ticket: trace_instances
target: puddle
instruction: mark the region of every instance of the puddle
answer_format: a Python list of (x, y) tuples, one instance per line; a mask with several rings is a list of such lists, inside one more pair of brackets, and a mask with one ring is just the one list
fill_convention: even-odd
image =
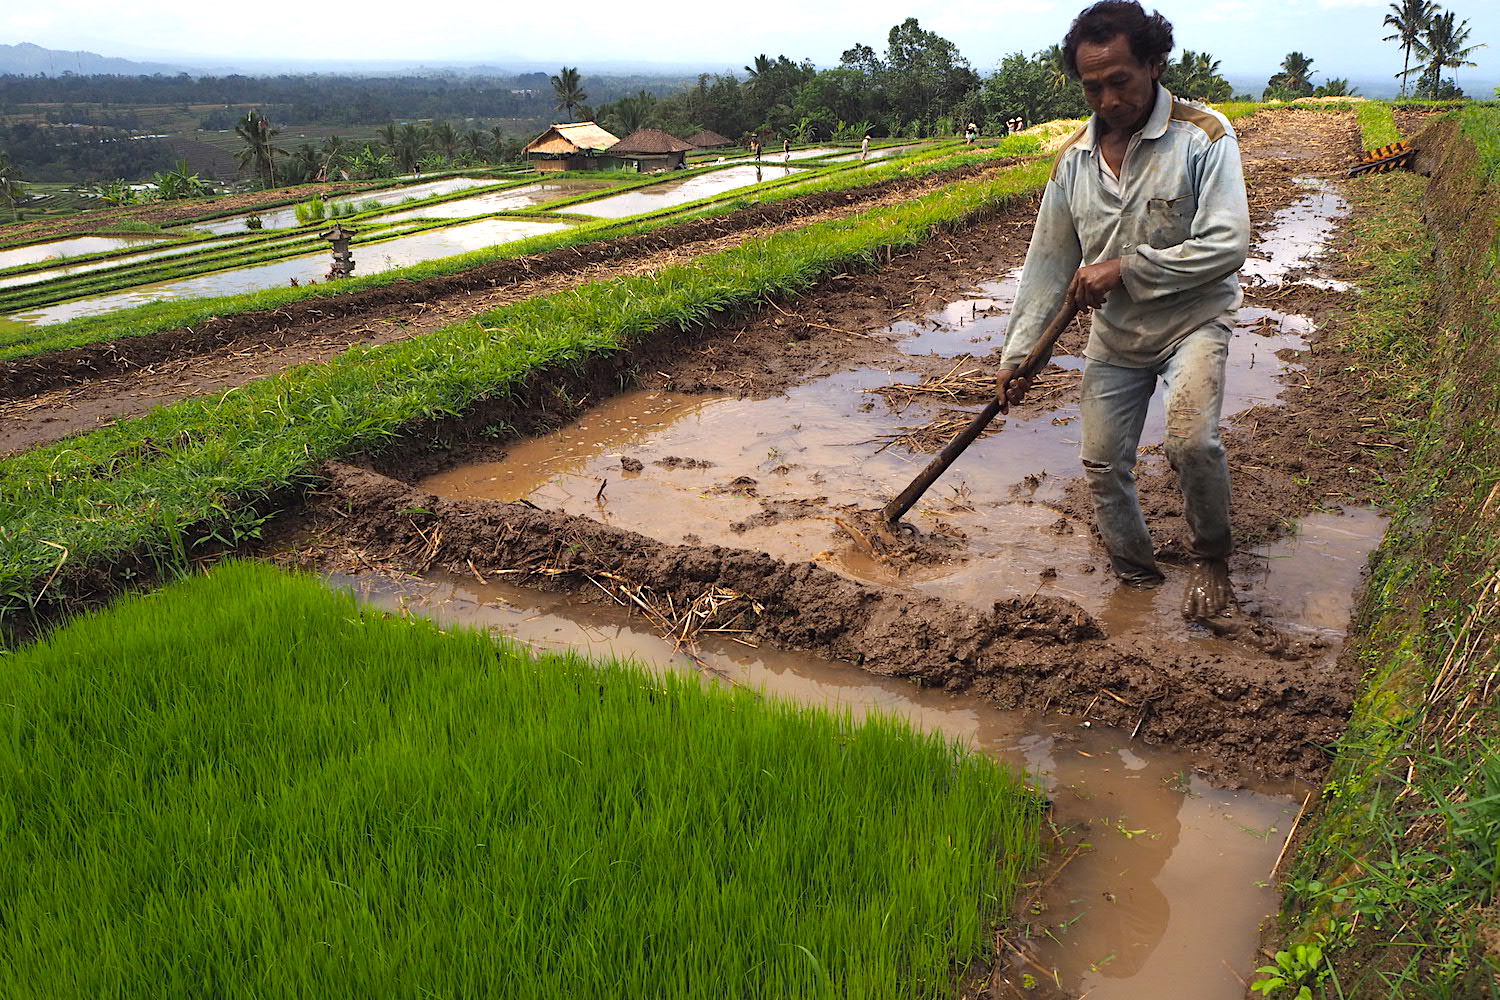
[[(1102, 564), (1086, 523), (1070, 521), (1042, 501), (1057, 501), (1078, 472), (1079, 412), (1075, 403), (1008, 417), (1002, 430), (978, 441), (919, 504), (912, 519), (924, 530), (963, 533), (967, 562), (919, 568), (901, 577), (845, 538), (834, 519), (838, 507), (878, 508), (910, 481), (930, 457), (880, 445), (885, 437), (930, 419), (934, 411), (921, 402), (895, 414), (869, 390), (917, 378), (910, 372), (863, 368), (839, 373), (763, 400), (637, 392), (615, 396), (555, 433), (513, 444), (502, 461), (462, 465), (423, 480), (422, 488), (457, 499), (522, 499), (677, 543), (696, 542), (762, 549), (786, 561), (815, 560), (835, 571), (873, 582), (906, 582), (941, 596), (987, 608), (997, 598), (1029, 595), (1045, 585), (1045, 592), (1072, 599), (1122, 631), (1149, 627), (1185, 642), (1216, 644), (1221, 640), (1191, 634), (1180, 618), (1178, 587), (1122, 593)], [(1281, 375), (1297, 368), (1277, 352), (1305, 347), (1306, 320), (1245, 308), (1231, 343), (1225, 413), (1275, 401)], [(1294, 620), (1302, 605), (1282, 583), (1282, 574), (1301, 564), (1298, 559), (1270, 559), (1257, 604), (1273, 621)], [(1148, 412), (1142, 445), (1160, 444), (1165, 432), (1160, 393)], [(1356, 566), (1380, 537), (1378, 528), (1350, 552)], [(659, 465), (671, 457), (709, 460), (710, 468)], [(742, 476), (754, 480), (753, 490), (722, 488)], [(644, 463), (638, 473), (624, 470), (622, 457)], [(1082, 359), (1061, 357), (1060, 366), (1077, 370)], [(1147, 454), (1142, 469), (1165, 459)]]
[(158, 236), (86, 236), (22, 246), (0, 251), (0, 270), (34, 264), (55, 259), (89, 256), (132, 247), (150, 246), (163, 238)]
[[(790, 152), (791, 161), (820, 157), (833, 153), (837, 153), (847, 148), (840, 146), (826, 146), (801, 149), (795, 149)], [(780, 151), (779, 143), (773, 146), (769, 146), (764, 149), (762, 155), (762, 165), (768, 165), (783, 162), (784, 154)], [(737, 154), (731, 157), (722, 157), (717, 161), (703, 161), (706, 162), (747, 162), (750, 154)]]
[(749, 165), (731, 167), (649, 185), (642, 188), (569, 207), (568, 212), (606, 218), (623, 218), (684, 204), (734, 189), (800, 174), (798, 169), (764, 162), (760, 167)]
[[(359, 206), (371, 200), (383, 205), (392, 205), (404, 201), (432, 197), (480, 186), (494, 185), (506, 182), (504, 178), (454, 177), (425, 183), (353, 193), (325, 199), (328, 204), (355, 203)], [(219, 235), (248, 233), (245, 222), (253, 213), (260, 217), (263, 229), (276, 229), (299, 226), (295, 212), (295, 205), (192, 224), (190, 228)]]
[(580, 179), (565, 179), (544, 182), (437, 204), (376, 217), (379, 222), (394, 222), (412, 219), (466, 218), (506, 211), (514, 211), (548, 203), (586, 192), (595, 191), (614, 186), (611, 182)]
[(896, 347), (904, 353), (915, 355), (934, 354), (945, 357), (955, 357), (966, 354), (983, 356), (1002, 349), (1022, 269), (1016, 266), (998, 280), (981, 284), (978, 296), (957, 300), (920, 322), (900, 322), (888, 329), (899, 337)]
[[(157, 300), (219, 296), (285, 286), (294, 278), (300, 283), (324, 280), (331, 262), (326, 251), (271, 262), (138, 286), (122, 291), (77, 299), (9, 316), (12, 321), (35, 325), (60, 322), (82, 316), (103, 314)], [(357, 275), (367, 275), (488, 247), (564, 228), (565, 223), (504, 219), (494, 219), (430, 230), (354, 248)]]
[(970, 697), (951, 695), (805, 656), (705, 636), (695, 660), (648, 631), (620, 607), (579, 605), (568, 597), (472, 579), (438, 576), (397, 582), (384, 577), (332, 577), (331, 582), (384, 609), (491, 629), (546, 651), (572, 650), (631, 658), (655, 668), (695, 672), (795, 701), (851, 711), (856, 717), (873, 710), (902, 716), (1027, 770), (1054, 802), (1054, 820), (1093, 846), (1064, 865), (1013, 945), (1024, 945), (1038, 966), (1026, 969), (1092, 1000), (1147, 1000), (1190, 995), (1196, 1000), (1240, 1000), (1255, 966), (1259, 924), (1276, 910), (1278, 896), (1265, 886), (1306, 790), (1288, 785), (1229, 791), (1215, 788), (1195, 775), (1191, 758), (1127, 740), (1125, 733), (1053, 715), (1044, 719), (998, 710)]
[(1290, 205), (1276, 213), (1272, 222), (1252, 247), (1250, 255), (1241, 271), (1242, 278), (1247, 285), (1280, 286), (1290, 279), (1296, 283), (1331, 291), (1348, 291), (1353, 287), (1348, 283), (1320, 276), (1291, 276), (1312, 267), (1328, 249), (1330, 239), (1339, 222), (1350, 211), (1347, 203), (1327, 181), (1298, 177), (1294, 182), (1308, 191)]

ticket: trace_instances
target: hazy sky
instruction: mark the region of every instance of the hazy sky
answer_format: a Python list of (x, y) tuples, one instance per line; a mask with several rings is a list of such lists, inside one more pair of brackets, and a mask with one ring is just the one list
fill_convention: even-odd
[[(841, 50), (858, 41), (882, 50), (887, 29), (910, 15), (956, 43), (977, 69), (987, 72), (1004, 53), (1031, 51), (1059, 40), (1081, 3), (1055, 0), (932, 0), (926, 4), (902, 0), (761, 0), (704, 4), (701, 0), (659, 0), (648, 7), (609, 0), (581, 0), (560, 4), (478, 2), (463, 0), (427, 5), (356, 4), (343, 0), (330, 4), (265, 0), (252, 5), (169, 4), (162, 0), (105, 3), (101, 0), (48, 0), (8, 5), (0, 17), (0, 42), (30, 41), (50, 48), (91, 50), (104, 55), (170, 60), (188, 54), (225, 59), (388, 59), (417, 62), (525, 59), (587, 66), (590, 60), (639, 60), (720, 68), (738, 67), (759, 52), (809, 58), (823, 67), (837, 62)], [(1325, 75), (1371, 78), (1389, 75), (1401, 67), (1396, 45), (1380, 41), (1387, 3), (1376, 0), (1307, 0), (1286, 4), (1231, 0), (1168, 1), (1160, 9), (1175, 25), (1179, 46), (1211, 51), (1230, 75), (1269, 72), (1291, 48), (1306, 52)], [(1464, 74), (1469, 80), (1500, 81), (1500, 4), (1490, 0), (1462, 0), (1447, 6), (1471, 22), (1471, 41), (1490, 44), (1473, 56), (1480, 67)]]

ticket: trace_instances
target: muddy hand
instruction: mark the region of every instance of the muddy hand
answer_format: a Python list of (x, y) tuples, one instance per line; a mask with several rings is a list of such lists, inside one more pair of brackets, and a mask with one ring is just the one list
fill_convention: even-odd
[(1008, 414), (1010, 407), (1021, 403), (1032, 382), (1031, 376), (1017, 376), (1016, 368), (1005, 368), (998, 374), (996, 382), (996, 396), (1002, 414)]
[(1121, 260), (1117, 258), (1079, 268), (1068, 287), (1066, 297), (1082, 308), (1098, 308), (1103, 306), (1109, 293), (1122, 285)]
[(1221, 614), (1230, 605), (1233, 595), (1226, 561), (1221, 559), (1205, 559), (1197, 562), (1193, 565), (1184, 597), (1182, 612), (1185, 618), (1192, 620), (1208, 619)]

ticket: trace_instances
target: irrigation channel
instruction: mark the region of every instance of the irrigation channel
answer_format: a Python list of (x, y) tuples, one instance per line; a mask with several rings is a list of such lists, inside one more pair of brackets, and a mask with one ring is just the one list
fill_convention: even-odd
[[(536, 645), (609, 652), (817, 703), (899, 712), (1027, 767), (1051, 796), (1062, 839), (1035, 895), (1002, 940), (990, 995), (1240, 998), (1256, 964), (1260, 923), (1275, 910), (1274, 870), (1345, 716), (1355, 677), (1337, 661), (1354, 593), (1385, 522), (1369, 504), (1379, 431), (1364, 414), (1341, 412), (1341, 363), (1317, 319), (1351, 291), (1324, 256), (1346, 206), (1319, 173), (1324, 154), (1354, 145), (1347, 118), (1290, 116), (1245, 138), (1257, 236), (1231, 348), (1225, 421), (1234, 481), (1237, 612), (1232, 625), (1213, 633), (1181, 620), (1175, 484), (1160, 450), (1161, 412), (1148, 419), (1138, 482), (1170, 579), (1155, 592), (1117, 588), (1107, 574), (1077, 472), (1077, 356), (1064, 350), (1025, 406), (976, 444), (912, 514), (926, 542), (908, 552), (883, 551), (860, 526), (989, 394), (1029, 219), (1026, 207), (867, 275), (841, 275), (811, 295), (720, 330), (703, 344), (643, 363), (639, 387), (601, 400), (549, 434), (455, 451), (387, 456), (370, 468), (340, 467), (293, 536), (277, 539), (277, 558), (312, 566), (376, 604), (489, 627)], [(964, 267), (991, 275), (934, 308), (910, 308)]]

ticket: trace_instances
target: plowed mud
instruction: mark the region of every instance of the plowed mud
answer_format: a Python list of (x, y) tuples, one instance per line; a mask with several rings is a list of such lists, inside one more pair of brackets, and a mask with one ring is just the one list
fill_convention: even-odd
[(991, 169), (998, 165), (958, 169), (923, 179), (898, 179), (850, 191), (818, 193), (638, 235), (495, 262), (452, 275), (302, 301), (274, 310), (217, 318), (197, 327), (67, 349), (0, 363), (0, 454), (17, 452), (197, 394), (227, 389), (301, 363), (326, 361), (351, 346), (388, 343), (427, 332), (502, 305), (616, 277), (645, 273), (738, 245), (745, 240), (905, 200), (922, 191)]
[(760, 552), (716, 546), (672, 545), (584, 518), (503, 502), (461, 502), (441, 498), (365, 469), (331, 465), (328, 490), (308, 509), (305, 536), (289, 548), (306, 564), (357, 571), (388, 563), (416, 571), (435, 568), (572, 593), (579, 600), (612, 602), (604, 583), (643, 589), (662, 607), (690, 608), (711, 589), (727, 589), (748, 602), (735, 625), (769, 641), (856, 664), (871, 673), (912, 679), (925, 686), (970, 691), (1007, 707), (1088, 714), (1141, 737), (1206, 755), (1225, 776), (1313, 777), (1325, 764), (1317, 744), (1333, 740), (1341, 728), (1354, 678), (1338, 670), (1308, 671), (1299, 664), (1265, 658), (1173, 649), (1167, 656), (1145, 636), (1104, 637), (1099, 623), (1073, 602), (1044, 596), (996, 602), (988, 611), (907, 590), (859, 583), (808, 562), (790, 564)]

